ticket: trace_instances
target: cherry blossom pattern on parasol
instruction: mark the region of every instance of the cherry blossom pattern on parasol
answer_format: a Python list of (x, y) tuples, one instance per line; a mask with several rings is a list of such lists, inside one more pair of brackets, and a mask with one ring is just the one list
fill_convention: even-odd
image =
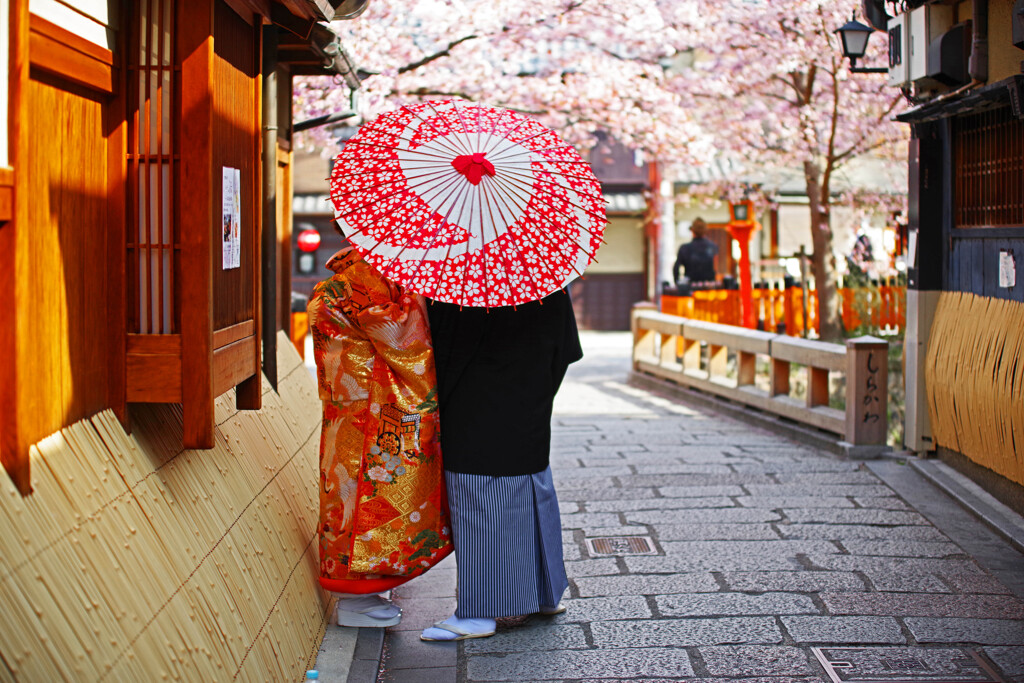
[(506, 109), (449, 100), (418, 103), (381, 115), (348, 141), (336, 160), (330, 186), (336, 219), (349, 240), (382, 275), (423, 296), (464, 306), (489, 307), (515, 305), (546, 297), (583, 273), (601, 244), (606, 221), (605, 204), (597, 178), (572, 146), (537, 121)]

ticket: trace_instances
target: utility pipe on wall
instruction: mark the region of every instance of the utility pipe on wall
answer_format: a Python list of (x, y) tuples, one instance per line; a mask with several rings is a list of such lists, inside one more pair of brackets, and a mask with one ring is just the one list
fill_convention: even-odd
[[(278, 309), (277, 259), (279, 251), (277, 240), (277, 164), (278, 128), (277, 105), (278, 94), (277, 83), (277, 64), (278, 28), (272, 24), (263, 28), (262, 149), (262, 174), (261, 295), (262, 315), (261, 320), (263, 371), (272, 387), (277, 390), (278, 378), (276, 359)], [(289, 263), (280, 267), (290, 267)]]
[(973, 34), (971, 52), (968, 65), (969, 75), (974, 82), (985, 83), (988, 79), (988, 65), (989, 61), (988, 46), (988, 0), (973, 0), (972, 30)]

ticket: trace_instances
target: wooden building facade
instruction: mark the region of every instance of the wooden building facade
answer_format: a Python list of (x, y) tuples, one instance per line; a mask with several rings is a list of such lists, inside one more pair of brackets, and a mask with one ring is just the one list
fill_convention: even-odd
[(299, 680), (315, 662), (333, 603), (318, 585), (318, 479), (320, 408), (315, 382), (285, 334), (289, 310), (291, 76), (331, 72), (357, 88), (353, 66), (325, 21), (366, 5), (357, 0), (0, 0), (0, 374), (0, 457), (8, 476), (0, 475), (0, 606), (7, 626), (0, 630), (0, 681), (78, 680)]
[(323, 50), (336, 36), (318, 21), (334, 17), (338, 1), (316, 0), (4, 0), (2, 37), (7, 94), (0, 159), (0, 358), (0, 461), (23, 492), (28, 492), (28, 447), (65, 426), (109, 408), (128, 427), (133, 403), (181, 404), (185, 447), (210, 448), (214, 440), (214, 399), (233, 387), (240, 410), (261, 407), (261, 356), (274, 365), (275, 330), (285, 327), (289, 308), (290, 80), (294, 73), (354, 72), (341, 50)]
[(1024, 61), (1024, 3), (1012, 0), (976, 0), (941, 4), (952, 7), (954, 30), (966, 28), (968, 37), (954, 63), (963, 66), (963, 82), (937, 89), (899, 119), (912, 126), (909, 168), (909, 253), (908, 326), (906, 350), (907, 412), (906, 446), (916, 452), (934, 451), (955, 466), (983, 480), (989, 490), (1024, 511), (1024, 404), (1020, 392), (1024, 382)]

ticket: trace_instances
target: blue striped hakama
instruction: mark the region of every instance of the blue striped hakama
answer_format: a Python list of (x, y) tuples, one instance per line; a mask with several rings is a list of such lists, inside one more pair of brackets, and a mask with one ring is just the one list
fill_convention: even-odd
[(445, 476), (457, 565), (457, 608), (454, 616), (461, 618), (490, 618), (531, 614), (539, 611), (540, 606), (557, 606), (568, 585), (563, 558), (559, 512), (551, 471), (549, 467), (535, 474), (498, 477), (445, 471)]

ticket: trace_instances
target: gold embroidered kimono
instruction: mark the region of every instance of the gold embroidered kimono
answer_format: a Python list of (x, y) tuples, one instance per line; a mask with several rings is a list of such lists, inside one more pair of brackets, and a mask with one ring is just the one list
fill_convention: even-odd
[(434, 358), (423, 299), (386, 280), (350, 247), (336, 253), (326, 265), (337, 274), (317, 285), (308, 306), (320, 393), (324, 410), (320, 452), (320, 583), (326, 590), (347, 593), (372, 593), (386, 590), (428, 570), (452, 550), (439, 445)]

